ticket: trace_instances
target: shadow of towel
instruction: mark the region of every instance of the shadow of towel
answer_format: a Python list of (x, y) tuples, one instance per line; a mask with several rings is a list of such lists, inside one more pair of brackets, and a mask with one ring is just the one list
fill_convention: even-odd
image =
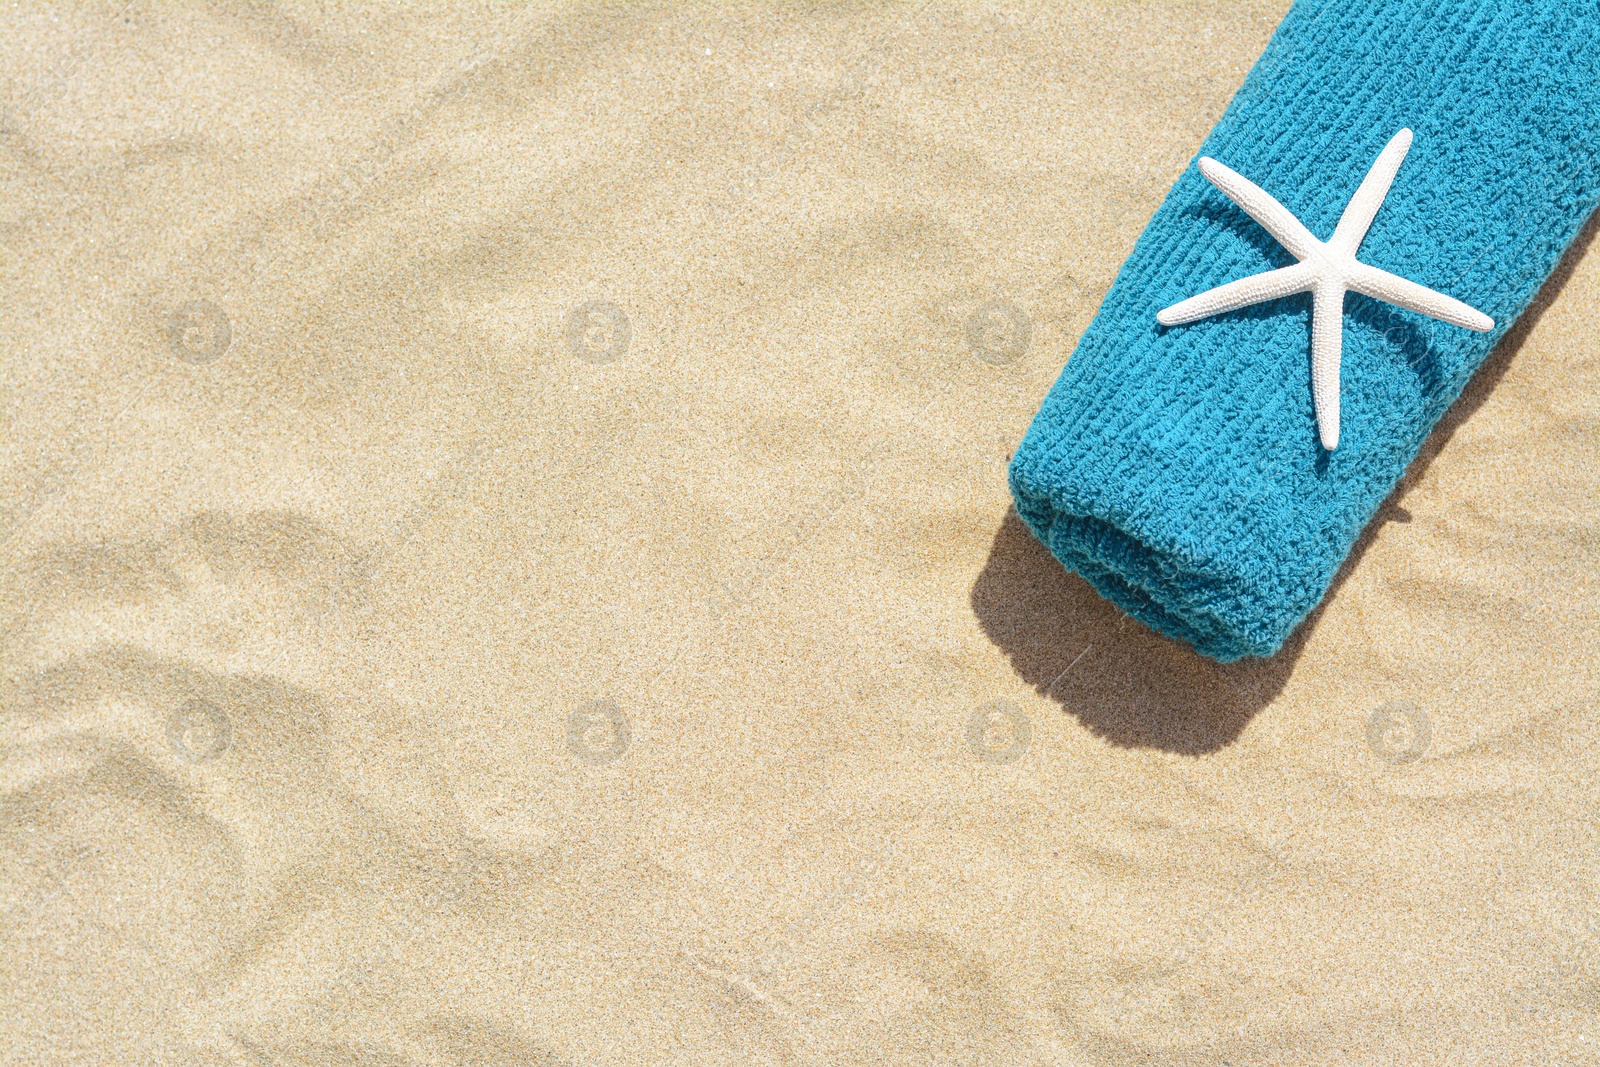
[(1276, 657), (1219, 664), (1127, 617), (1079, 576), (1064, 569), (1026, 527), (1014, 511), (1009, 509), (996, 532), (987, 561), (971, 590), (970, 603), (987, 636), (1008, 655), (1016, 672), (1042, 695), (1057, 702), (1097, 734), (1120, 746), (1153, 748), (1193, 755), (1215, 751), (1234, 740), (1249, 720), (1281, 690), (1304, 639), (1298, 631)]

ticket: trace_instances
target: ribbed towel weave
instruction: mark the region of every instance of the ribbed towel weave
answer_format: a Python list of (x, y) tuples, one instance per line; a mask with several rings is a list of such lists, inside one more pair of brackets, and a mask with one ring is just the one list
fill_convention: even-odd
[(1310, 294), (1297, 295), (1168, 330), (1157, 325), (1158, 310), (1223, 282), (1293, 263), (1293, 257), (1203, 178), (1192, 162), (1154, 215), (1013, 457), (1009, 475), (1018, 513), (1055, 556), (1130, 615), (1220, 661), (1272, 654), (1322, 598), (1342, 561), (1448, 406), (1530, 301), (1600, 200), (1600, 2), (1572, 0), (1298, 0), (1201, 150), (1261, 185), (1324, 241), (1381, 148), (1403, 126), (1414, 130), (1415, 142), (1358, 254), (1361, 260), (1462, 300), (1496, 320), (1490, 333), (1473, 333), (1351, 293), (1345, 299), (1342, 372), (1343, 436), (1336, 450), (1324, 453), (1318, 441), (1310, 383)]

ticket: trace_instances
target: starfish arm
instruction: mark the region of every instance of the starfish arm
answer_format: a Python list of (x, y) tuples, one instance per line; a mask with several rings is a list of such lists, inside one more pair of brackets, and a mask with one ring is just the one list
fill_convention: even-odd
[(1298, 259), (1305, 259), (1322, 245), (1290, 211), (1264, 190), (1230, 168), (1210, 157), (1201, 157), (1198, 164), (1201, 174), (1265, 229), (1286, 249)]
[(1493, 319), (1467, 304), (1411, 281), (1363, 263), (1355, 263), (1356, 269), (1346, 278), (1349, 288), (1366, 295), (1454, 325), (1481, 332), (1494, 329)]
[(1304, 263), (1242, 278), (1211, 289), (1166, 308), (1157, 314), (1157, 321), (1164, 326), (1176, 326), (1313, 288), (1316, 279), (1314, 270)]
[(1342, 325), (1344, 289), (1337, 284), (1318, 286), (1314, 294), (1312, 333), (1312, 388), (1315, 412), (1322, 446), (1331, 451), (1337, 447), (1340, 435), (1340, 367), (1342, 344)]
[(1375, 161), (1342, 214), (1329, 245), (1353, 257), (1390, 190), (1393, 181), (1412, 143), (1412, 130), (1403, 127), (1388, 143)]

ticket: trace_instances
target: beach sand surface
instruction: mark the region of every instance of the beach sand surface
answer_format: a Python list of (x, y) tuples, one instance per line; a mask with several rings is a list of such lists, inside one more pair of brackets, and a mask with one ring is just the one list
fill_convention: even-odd
[(1584, 1064), (1600, 1055), (1597, 863), (1600, 246), (1592, 220), (1530, 311), (1479, 372), (1353, 553), (1324, 604), (1277, 657), (1219, 666), (1127, 619), (1049, 557), (1010, 510), (1005, 464), (1145, 224), (1232, 97), (1287, 8), (1284, 2), (333, 5), (331, 3), (23, 4), (0, 15), (3, 433), (0, 1065), (235, 1067), (664, 1065)]

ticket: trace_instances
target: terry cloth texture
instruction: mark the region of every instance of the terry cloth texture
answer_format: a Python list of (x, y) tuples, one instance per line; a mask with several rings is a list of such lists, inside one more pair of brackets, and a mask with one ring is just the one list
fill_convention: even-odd
[(1495, 319), (1493, 332), (1473, 333), (1352, 293), (1345, 299), (1342, 369), (1343, 436), (1337, 450), (1325, 453), (1317, 439), (1309, 365), (1311, 297), (1305, 293), (1171, 329), (1156, 324), (1158, 310), (1221, 283), (1295, 262), (1288, 252), (1189, 166), (1152, 218), (1013, 457), (1009, 480), (1019, 515), (1057, 558), (1130, 615), (1220, 661), (1272, 654), (1322, 598), (1345, 556), (1472, 373), (1529, 304), (1600, 199), (1600, 5), (1590, 0), (1301, 0), (1291, 10), (1200, 151), (1237, 170), (1274, 196), (1324, 240), (1369, 167), (1395, 131), (1410, 126), (1416, 140), (1358, 255), (1366, 262), (1467, 302)]

